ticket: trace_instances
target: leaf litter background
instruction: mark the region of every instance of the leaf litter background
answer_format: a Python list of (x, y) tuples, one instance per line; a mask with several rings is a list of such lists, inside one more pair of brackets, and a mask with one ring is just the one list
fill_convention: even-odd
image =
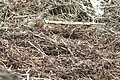
[[(91, 22), (92, 20), (91, 16), (88, 15), (89, 9), (86, 13), (82, 7), (81, 2), (86, 6), (86, 5), (91, 7), (91, 3), (86, 0), (83, 0), (83, 2), (79, 0), (63, 0), (65, 1), (59, 0), (9, 0), (3, 1), (1, 0), (0, 3), (0, 71), (6, 71), (12, 73), (16, 73), (24, 79), (29, 79), (23, 74), (28, 74), (31, 80), (88, 80), (120, 80), (120, 23), (120, 8), (119, 4), (113, 1), (111, 5), (107, 5), (105, 10), (105, 14), (103, 19), (97, 19), (96, 22), (105, 23), (105, 25), (70, 25), (50, 24), (46, 24), (46, 27), (50, 30), (46, 31), (39, 27), (29, 27), (29, 25), (26, 25), (26, 20), (34, 19), (37, 16), (42, 12), (47, 12), (51, 15), (46, 18), (48, 20), (66, 21), (70, 21)], [(37, 21), (34, 22), (37, 23)]]

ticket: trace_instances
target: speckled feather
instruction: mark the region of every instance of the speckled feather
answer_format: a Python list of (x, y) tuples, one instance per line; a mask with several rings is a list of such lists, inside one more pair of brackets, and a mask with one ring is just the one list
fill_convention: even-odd
[(39, 22), (39, 27), (44, 27), (45, 23), (44, 19), (40, 19), (38, 20)]
[(38, 22), (39, 26), (40, 27), (44, 27), (45, 23), (44, 17), (45, 19), (48, 15), (48, 14), (44, 12), (42, 13), (41, 14), (37, 19), (37, 20), (39, 23)]

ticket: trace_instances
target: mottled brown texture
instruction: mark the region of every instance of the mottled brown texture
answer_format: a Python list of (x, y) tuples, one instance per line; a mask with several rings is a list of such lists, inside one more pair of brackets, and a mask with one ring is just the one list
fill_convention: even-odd
[(37, 19), (39, 27), (42, 27), (40, 28), (44, 27), (45, 23), (44, 19)]
[(44, 12), (42, 12), (39, 17), (36, 18), (38, 26), (41, 28), (45, 30), (45, 27), (44, 29), (45, 22), (44, 17), (45, 19), (48, 15), (48, 13)]

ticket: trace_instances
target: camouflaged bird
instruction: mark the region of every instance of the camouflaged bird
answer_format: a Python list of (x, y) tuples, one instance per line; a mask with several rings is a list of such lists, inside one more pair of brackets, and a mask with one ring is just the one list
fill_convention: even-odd
[(19, 78), (18, 75), (12, 73), (4, 72), (0, 71), (0, 80), (23, 80)]
[(33, 19), (29, 21), (29, 19), (27, 25), (28, 23), (28, 27), (34, 28), (35, 27), (39, 27), (44, 29), (45, 21), (44, 19), (48, 16), (48, 13), (44, 12), (39, 15), (41, 16), (36, 17)]
[(44, 27), (45, 23), (45, 20), (44, 19), (49, 15), (47, 13), (43, 12), (43, 14), (42, 12), (38, 18), (37, 16), (37, 20), (39, 27), (42, 27), (40, 28)]

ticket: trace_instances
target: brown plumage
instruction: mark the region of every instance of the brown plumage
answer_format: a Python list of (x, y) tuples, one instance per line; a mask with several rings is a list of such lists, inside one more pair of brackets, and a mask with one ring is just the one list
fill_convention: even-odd
[[(33, 19), (28, 21), (27, 25), (29, 26), (27, 27), (34, 28), (36, 27), (37, 28), (42, 28), (42, 29), (47, 31), (45, 28), (45, 22), (44, 18), (45, 18), (49, 15), (46, 13), (40, 13), (42, 14), (38, 17), (33, 18)], [(26, 21), (25, 22), (26, 24)]]
[(45, 24), (45, 23), (44, 19), (37, 19), (37, 23), (39, 27), (43, 28)]
[(43, 14), (42, 12), (38, 18), (37, 18), (39, 23), (39, 27), (44, 27), (45, 23), (44, 17), (45, 18), (49, 15), (47, 13), (43, 12)]

